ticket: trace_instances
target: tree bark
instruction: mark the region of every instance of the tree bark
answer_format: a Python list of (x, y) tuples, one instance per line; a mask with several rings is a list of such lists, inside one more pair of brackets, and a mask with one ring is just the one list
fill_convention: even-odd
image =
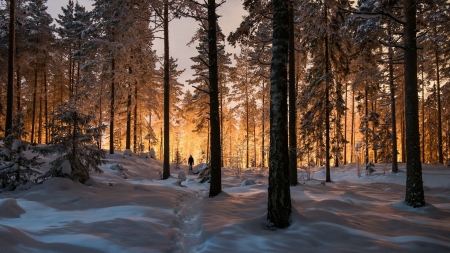
[(131, 92), (132, 94), (132, 89), (131, 84), (129, 87), (127, 99), (127, 112), (126, 131), (126, 149), (130, 149), (131, 151), (131, 101), (132, 97)]
[(294, 186), (298, 184), (297, 175), (297, 138), (296, 123), (297, 119), (296, 110), (296, 101), (295, 64), (294, 25), (294, 11), (293, 2), (290, 2), (289, 7), (289, 49), (288, 47), (289, 55), (289, 167), (290, 185)]
[(112, 74), (111, 83), (110, 105), (110, 148), (109, 152), (110, 154), (114, 154), (114, 116), (115, 96), (115, 61), (114, 56), (112, 56), (111, 65)]
[(404, 0), (404, 18), (405, 22), (404, 29), (404, 35), (405, 47), (404, 51), (405, 85), (405, 98), (406, 138), (407, 160), (406, 164), (407, 168), (406, 191), (405, 201), (407, 205), (414, 207), (420, 207), (425, 205), (425, 201), (424, 194), (422, 176), (422, 167), (420, 159), (420, 137), (418, 115), (418, 98), (417, 75), (417, 58), (416, 35), (416, 0)]
[(14, 79), (14, 59), (15, 37), (15, 0), (10, 0), (10, 18), (9, 27), (8, 62), (8, 73), (7, 96), (6, 117), (5, 126), (5, 137), (12, 133), (13, 113)]
[(31, 139), (31, 143), (35, 143), (35, 129), (36, 111), (36, 105), (37, 87), (37, 80), (38, 76), (37, 63), (34, 70), (34, 86), (33, 93), (32, 112), (32, 120)]
[[(329, 62), (329, 49), (328, 34), (328, 30), (325, 33), (325, 155), (326, 177), (326, 182), (331, 182), (330, 169), (330, 107), (331, 107), (329, 99), (329, 91), (330, 93), (329, 80), (330, 69)], [(326, 29), (328, 29), (328, 7), (325, 2), (324, 8), (325, 16), (324, 14), (326, 25)]]
[(438, 163), (443, 164), (443, 147), (442, 126), (442, 117), (440, 89), (440, 75), (439, 60), (439, 56), (437, 48), (435, 51), (436, 77), (436, 88), (437, 86), (436, 92), (438, 119), (437, 118), (438, 136)]
[(287, 64), (289, 33), (288, 1), (280, 0), (274, 0), (273, 29), (271, 73), (270, 110), (270, 145), (269, 168), (268, 207), (268, 211), (267, 220), (273, 224), (276, 228), (284, 228), (290, 225), (291, 201), (290, 195), (289, 178), (288, 134), (287, 109)]
[(170, 106), (170, 95), (169, 70), (170, 66), (169, 57), (169, 33), (168, 28), (169, 30), (168, 23), (168, 4), (169, 6), (168, 0), (164, 0), (164, 19), (163, 23), (164, 35), (164, 150), (163, 173), (163, 179), (169, 178), (170, 174), (170, 131), (170, 124), (169, 120)]
[[(144, 150), (140, 150), (140, 144), (139, 147), (138, 148), (137, 139), (137, 127), (138, 109), (138, 102), (137, 104), (138, 98), (138, 87), (137, 82), (136, 80), (134, 87), (135, 94), (134, 95), (134, 100), (135, 104), (134, 105), (134, 130), (133, 128), (134, 139), (133, 144), (135, 153), (141, 152)], [(141, 127), (140, 129), (142, 129)], [(141, 144), (143, 143), (139, 143)]]
[(219, 114), (219, 102), (218, 73), (217, 50), (217, 24), (216, 5), (215, 0), (208, 0), (208, 43), (209, 71), (210, 97), (210, 122), (211, 144), (214, 143), (211, 147), (211, 160), (210, 164), (211, 168), (211, 173), (209, 197), (217, 196), (221, 191), (221, 149), (220, 136), (221, 134)]
[[(394, 54), (393, 50), (390, 46), (388, 50), (389, 64), (389, 85), (390, 91), (391, 113), (391, 119), (392, 133), (391, 137), (392, 143), (392, 170), (393, 174), (398, 172), (397, 151), (397, 136), (396, 119), (395, 92), (394, 75), (393, 58)], [(390, 32), (391, 31), (389, 27), (389, 34)]]

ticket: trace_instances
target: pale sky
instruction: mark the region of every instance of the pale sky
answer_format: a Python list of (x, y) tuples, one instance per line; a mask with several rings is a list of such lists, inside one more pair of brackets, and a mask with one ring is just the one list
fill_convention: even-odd
[[(186, 45), (190, 40), (195, 31), (198, 27), (198, 24), (192, 19), (182, 18), (184, 19), (176, 19), (169, 23), (169, 27), (170, 53), (171, 57), (178, 59), (178, 63), (179, 69), (185, 69), (185, 71), (179, 79), (180, 83), (185, 83), (185, 80), (191, 79), (193, 72), (190, 68), (193, 62), (189, 59), (197, 54), (194, 45), (188, 46)], [(227, 0), (227, 2), (217, 9), (220, 16), (219, 23), (225, 35), (228, 36), (230, 32), (235, 30), (239, 25), (242, 20), (242, 16), (247, 15), (246, 11), (242, 7), (242, 0)], [(48, 0), (47, 3), (48, 7), (48, 11), (54, 19), (57, 18), (57, 15), (62, 13), (61, 7), (67, 5), (68, 0)], [(161, 39), (156, 39), (154, 42), (158, 55), (162, 56), (163, 50), (163, 44)], [(79, 3), (88, 9), (92, 8), (92, 1), (88, 0), (78, 0)], [(227, 45), (225, 49), (227, 52), (239, 54), (239, 49)]]

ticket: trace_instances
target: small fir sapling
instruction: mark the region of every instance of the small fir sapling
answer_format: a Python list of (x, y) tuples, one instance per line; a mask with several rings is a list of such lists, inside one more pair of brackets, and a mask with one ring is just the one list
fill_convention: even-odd
[(371, 162), (368, 162), (366, 165), (366, 174), (368, 175), (372, 175), (373, 172), (375, 172), (375, 167), (374, 169), (375, 165)]
[(17, 187), (31, 181), (35, 181), (37, 177), (41, 172), (36, 170), (43, 164), (37, 161), (37, 156), (35, 156), (30, 159), (25, 156), (24, 151), (27, 150), (27, 144), (21, 140), (26, 137), (23, 121), (24, 116), (22, 113), (18, 113), (15, 117), (11, 132), (3, 141), (3, 146), (0, 150), (0, 192), (3, 190), (13, 190)]
[(106, 129), (106, 125), (92, 126), (91, 123), (94, 119), (94, 116), (90, 114), (84, 114), (80, 112), (72, 105), (68, 103), (64, 103), (57, 107), (52, 117), (52, 121), (45, 126), (51, 130), (51, 142), (45, 146), (36, 148), (36, 151), (45, 156), (51, 155), (56, 153), (58, 157), (50, 163), (49, 171), (42, 176), (43, 179), (51, 177), (67, 177), (80, 182), (85, 183), (89, 178), (89, 171), (93, 170), (95, 172), (100, 173), (104, 172), (98, 166), (105, 163), (105, 151), (98, 148), (98, 142), (101, 137), (102, 130)]

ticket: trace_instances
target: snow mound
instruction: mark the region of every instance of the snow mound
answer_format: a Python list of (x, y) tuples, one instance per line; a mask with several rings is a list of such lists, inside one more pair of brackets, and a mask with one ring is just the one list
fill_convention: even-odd
[(178, 179), (182, 180), (186, 180), (186, 175), (184, 171), (180, 171), (178, 174)]
[(139, 156), (139, 158), (144, 159), (148, 159), (149, 158), (149, 154), (146, 152), (142, 153), (140, 153)]
[(110, 169), (120, 171), (124, 170), (123, 169), (123, 165), (121, 164), (115, 163), (111, 165), (110, 168)]
[(123, 155), (126, 156), (131, 156), (132, 154), (132, 153), (131, 149), (126, 149), (125, 151), (124, 149)]
[(69, 160), (64, 160), (64, 161), (61, 165), (61, 171), (64, 176), (64, 174), (71, 175), (72, 171), (71, 165)]
[(150, 158), (155, 159), (156, 159), (156, 154), (154, 149), (152, 147), (149, 152)]
[(21, 214), (25, 214), (25, 210), (17, 204), (17, 203), (16, 199), (3, 199), (5, 200), (0, 200), (0, 217), (3, 218), (20, 218)]
[(192, 172), (193, 174), (197, 174), (202, 171), (206, 169), (207, 167), (208, 169), (208, 164), (204, 163), (201, 163), (193, 167)]
[(256, 182), (254, 180), (250, 179), (245, 179), (241, 184), (241, 186), (243, 186), (256, 185)]

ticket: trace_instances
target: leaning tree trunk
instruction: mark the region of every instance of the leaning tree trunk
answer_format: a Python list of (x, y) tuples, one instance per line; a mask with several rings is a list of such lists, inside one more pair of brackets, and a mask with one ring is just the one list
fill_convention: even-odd
[(406, 140), (406, 153), (407, 157), (406, 162), (407, 169), (406, 188), (406, 192), (405, 201), (407, 205), (415, 207), (420, 207), (425, 205), (424, 191), (422, 177), (422, 167), (420, 159), (420, 138), (418, 114), (418, 98), (417, 75), (417, 58), (416, 35), (416, 7), (417, 1), (413, 0), (404, 0), (404, 18), (405, 22), (404, 29), (404, 39), (405, 43), (404, 56), (405, 100)]
[(9, 33), (8, 56), (8, 74), (7, 97), (7, 107), (6, 112), (5, 133), (5, 137), (12, 133), (11, 131), (13, 119), (13, 107), (14, 85), (14, 59), (15, 37), (15, 0), (10, 0), (10, 14)]
[(278, 0), (273, 0), (274, 9), (273, 20), (273, 38), (271, 70), (270, 111), (270, 145), (269, 168), (268, 207), (268, 213), (267, 218), (276, 228), (284, 228), (290, 225), (291, 201), (290, 197), (289, 176), (289, 168), (287, 123), (287, 64), (289, 33), (288, 1)]
[(210, 122), (211, 144), (214, 143), (211, 147), (211, 160), (210, 164), (211, 168), (211, 173), (209, 197), (217, 196), (221, 191), (221, 149), (220, 136), (221, 134), (219, 112), (219, 99), (218, 74), (217, 51), (217, 24), (216, 5), (215, 0), (208, 0), (208, 43), (209, 71), (210, 95)]
[(294, 186), (298, 184), (297, 175), (297, 144), (296, 121), (296, 98), (295, 75), (295, 56), (294, 33), (294, 10), (293, 3), (290, 3), (289, 10), (289, 75), (289, 167), (290, 185)]
[(170, 94), (169, 71), (170, 64), (169, 61), (169, 48), (168, 15), (168, 0), (164, 1), (164, 19), (163, 23), (164, 29), (164, 150), (163, 173), (163, 179), (169, 178), (170, 174), (170, 165), (169, 161), (170, 157), (170, 124), (169, 119), (170, 107), (169, 103), (170, 99)]

